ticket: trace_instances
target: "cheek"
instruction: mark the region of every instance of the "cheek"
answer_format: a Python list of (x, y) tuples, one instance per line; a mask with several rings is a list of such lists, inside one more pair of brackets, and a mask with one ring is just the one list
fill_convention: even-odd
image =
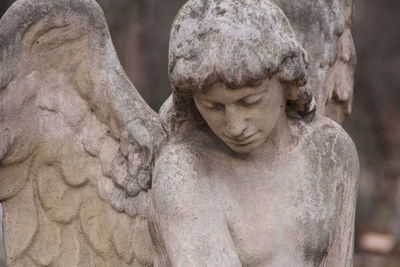
[(263, 105), (262, 105), (252, 112), (252, 124), (264, 132), (270, 132), (276, 125), (278, 121), (281, 117), (281, 115), (285, 115), (285, 107), (280, 99), (273, 101), (269, 101)]
[(221, 116), (219, 116), (217, 112), (213, 112), (200, 107), (201, 108), (197, 107), (197, 108), (199, 112), (202, 117), (213, 131), (215, 132), (221, 129), (223, 124), (223, 120), (222, 120)]

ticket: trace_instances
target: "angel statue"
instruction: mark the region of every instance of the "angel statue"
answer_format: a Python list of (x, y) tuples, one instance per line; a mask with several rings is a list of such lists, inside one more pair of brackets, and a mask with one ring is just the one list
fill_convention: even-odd
[[(318, 1), (310, 15), (316, 17), (302, 24), (293, 13), (303, 1), (267, 0), (190, 0), (181, 8), (172, 25), (169, 56), (169, 73), (172, 86), (172, 95), (157, 114), (146, 104), (127, 77), (117, 58), (102, 10), (94, 0), (18, 0), (0, 20), (0, 199), (4, 208), (4, 237), (8, 266), (219, 266), (352, 266), (353, 234), (358, 167), (357, 155), (353, 142), (340, 126), (325, 116), (348, 113), (351, 96), (351, 82), (337, 83), (338, 79), (351, 78), (354, 61), (348, 28), (348, 0)], [(342, 99), (337, 96), (342, 91), (348, 92)], [(321, 41), (312, 44), (310, 35)], [(325, 13), (331, 22), (321, 23), (325, 17)], [(325, 54), (318, 44), (328, 47)], [(316, 29), (324, 32), (316, 36)], [(313, 30), (308, 32), (307, 22)]]

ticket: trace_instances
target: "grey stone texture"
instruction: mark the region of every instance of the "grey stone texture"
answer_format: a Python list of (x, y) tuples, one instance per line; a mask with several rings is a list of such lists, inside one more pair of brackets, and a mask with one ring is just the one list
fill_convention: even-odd
[[(358, 160), (354, 145), (351, 140), (337, 124), (321, 115), (325, 110), (316, 112), (315, 106), (321, 103), (318, 97), (316, 103), (312, 95), (317, 88), (307, 84), (306, 61), (303, 50), (284, 14), (271, 3), (266, 1), (189, 1), (180, 11), (172, 27), (170, 49), (170, 76), (174, 91), (172, 99), (162, 109), (162, 116), (167, 122), (169, 133), (172, 137), (156, 162), (154, 174), (150, 225), (156, 242), (156, 266), (352, 266), (354, 216), (358, 171)], [(314, 78), (321, 83), (322, 75)], [(174, 169), (166, 166), (180, 166)]]
[(5, 254), (3, 240), (3, 231), (2, 222), (3, 212), (1, 204), (0, 205), (0, 219), (1, 217), (0, 224), (0, 267), (4, 267), (5, 265)]
[[(164, 133), (156, 113), (152, 111), (142, 99), (126, 76), (116, 56), (101, 8), (93, 1), (23, 1), (15, 3), (3, 17), (0, 24), (1, 70), (1, 91), (0, 196), (4, 209), (4, 238), (8, 266), (40, 266), (44, 265), (65, 266), (140, 266), (148, 262), (151, 249), (147, 226), (140, 215), (130, 218), (125, 214), (116, 212), (101, 197), (117, 198), (124, 187), (131, 194), (137, 194), (148, 185), (151, 157), (156, 144), (162, 142)], [(113, 160), (123, 150), (124, 157), (132, 159), (128, 184), (114, 186), (109, 175), (128, 171), (121, 166), (113, 167)], [(132, 214), (139, 212), (140, 204), (130, 205)], [(130, 129), (139, 123), (142, 127), (133, 133)], [(146, 196), (136, 197), (139, 202), (145, 202)], [(144, 152), (137, 154), (139, 145)], [(144, 131), (151, 128), (151, 132)]]
[(353, 10), (353, 0), (301, 0), (297, 1), (285, 0), (273, 0), (285, 13), (290, 21), (297, 36), (302, 44), (308, 55), (310, 64), (308, 70), (309, 76), (308, 85), (312, 90), (317, 101), (319, 112), (340, 123), (351, 113), (353, 96), (354, 73), (356, 61), (356, 55), (351, 30)]
[[(102, 11), (94, 0), (18, 0), (0, 20), (0, 199), (4, 208), (4, 234), (7, 262), (11, 266), (352, 266), (354, 217), (358, 170), (357, 153), (351, 140), (339, 125), (323, 115), (327, 114), (340, 122), (350, 111), (352, 96), (352, 76), (354, 57), (350, 31), (351, 3), (342, 1), (315, 1), (312, 9), (304, 2), (253, 0), (189, 0), (181, 10), (172, 25), (169, 60), (169, 71), (173, 92), (158, 115), (148, 106), (128, 79), (117, 58)], [(296, 12), (307, 14), (299, 21)]]

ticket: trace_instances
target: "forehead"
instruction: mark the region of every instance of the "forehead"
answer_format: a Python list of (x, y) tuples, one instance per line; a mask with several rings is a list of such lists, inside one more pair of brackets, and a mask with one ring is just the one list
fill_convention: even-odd
[(205, 92), (195, 92), (194, 96), (201, 99), (206, 100), (224, 103), (225, 102), (235, 101), (245, 97), (257, 94), (264, 93), (271, 93), (277, 90), (282, 90), (282, 86), (279, 80), (275, 77), (270, 79), (265, 79), (261, 84), (254, 86), (247, 86), (236, 89), (232, 89), (228, 87), (224, 84), (219, 82), (213, 85)]

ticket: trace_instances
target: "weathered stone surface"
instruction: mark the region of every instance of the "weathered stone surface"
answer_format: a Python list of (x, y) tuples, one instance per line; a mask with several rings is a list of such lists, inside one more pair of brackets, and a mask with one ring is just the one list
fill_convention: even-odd
[(106, 205), (103, 203), (98, 201), (97, 196), (94, 196), (86, 201), (83, 205), (81, 209), (80, 216), (80, 221), (82, 229), (85, 235), (96, 252), (103, 256), (108, 254), (112, 247), (111, 239), (112, 231), (112, 226), (110, 222), (110, 219), (107, 213)]
[(61, 251), (61, 230), (59, 225), (46, 216), (45, 212), (39, 208), (38, 219), (39, 217), (39, 227), (35, 240), (28, 250), (28, 254), (33, 261), (37, 264), (41, 266), (47, 266), (52, 264), (54, 259)]
[[(150, 227), (156, 254), (155, 262), (161, 266), (352, 266), (354, 217), (358, 170), (358, 159), (354, 144), (340, 126), (323, 116), (325, 105), (333, 87), (326, 83), (326, 78), (334, 74), (339, 80), (352, 76), (342, 76), (341, 72), (350, 72), (350, 68), (330, 68), (338, 60), (339, 38), (345, 30), (338, 1), (281, 1), (284, 13), (269, 1), (193, 1), (187, 2), (177, 16), (172, 27), (169, 70), (173, 89), (173, 103), (168, 102), (170, 111), (163, 110), (166, 127), (173, 137), (157, 159), (153, 179)], [(350, 96), (351, 87), (335, 92), (343, 99)], [(349, 59), (339, 54), (339, 61)], [(306, 60), (303, 45), (310, 57)], [(344, 85), (349, 86), (348, 80), (343, 80)]]
[(68, 189), (68, 186), (63, 182), (62, 177), (60, 171), (53, 167), (45, 166), (39, 170), (38, 175), (38, 186), (39, 196), (41, 200), (42, 204), (45, 209), (50, 209), (57, 205), (57, 204)]
[(49, 216), (57, 222), (64, 223), (69, 223), (77, 214), (83, 198), (85, 195), (84, 191), (71, 188), (63, 181), (63, 177), (58, 169), (54, 167), (45, 166), (39, 170), (38, 177), (38, 191), (41, 203)]
[[(127, 78), (117, 59), (102, 12), (94, 0), (19, 0), (0, 20), (0, 128), (3, 137), (0, 143), (0, 184), (7, 189), (0, 189), (0, 199), (4, 201), (7, 257), (10, 265), (55, 266), (240, 266), (347, 266), (351, 266), (355, 198), (358, 170), (357, 155), (352, 141), (337, 124), (324, 117), (326, 104), (331, 116), (341, 120), (351, 101), (353, 51), (349, 23), (349, 1), (316, 1), (313, 10), (310, 2), (277, 1), (227, 0), (191, 0), (181, 9), (172, 27), (169, 70), (173, 92), (160, 117), (150, 109)], [(19, 174), (15, 181), (7, 174)]]
[(149, 233), (147, 225), (147, 220), (138, 216), (133, 219), (129, 217), (125, 214), (119, 214), (114, 217), (114, 228), (112, 237), (113, 243), (118, 253), (124, 260), (127, 264), (131, 264), (135, 259), (143, 263), (147, 263), (152, 262), (152, 258), (153, 252), (151, 243), (149, 242), (150, 240)]
[(108, 176), (110, 176), (110, 174), (112, 166), (113, 161), (116, 156), (119, 149), (119, 145), (115, 140), (111, 138), (107, 138), (103, 144), (100, 151), (100, 157), (103, 175)]
[(31, 161), (27, 160), (21, 164), (14, 164), (8, 167), (9, 168), (4, 168), (0, 169), (0, 200), (5, 200), (9, 198), (13, 197), (21, 191), (25, 185), (29, 175), (29, 170), (31, 165)]
[[(66, 121), (70, 124), (71, 128), (75, 129), (79, 129), (82, 127), (82, 123), (86, 115), (89, 111), (89, 109), (82, 98), (80, 97), (78, 92), (71, 86), (71, 88), (63, 88), (62, 93), (60, 96), (61, 101), (60, 106), (60, 112), (64, 117)], [(61, 81), (60, 80), (64, 83), (61, 78), (57, 80)]]
[(124, 214), (118, 214), (115, 218), (115, 226), (116, 232), (114, 229), (112, 236), (112, 240), (116, 250), (119, 255), (123, 258), (126, 263), (131, 263), (135, 256), (133, 251), (131, 248), (134, 244), (136, 240), (134, 238), (133, 231), (135, 228), (134, 222), (128, 217)]
[(354, 45), (350, 29), (352, 24), (353, 0), (331, 0), (327, 1), (321, 0), (312, 1), (304, 0), (295, 1), (287, 0), (273, 0), (284, 12), (288, 18), (296, 34), (303, 46), (309, 56), (308, 83), (315, 96), (318, 107), (318, 112), (327, 116), (333, 119), (337, 122), (342, 123), (346, 117), (350, 115), (352, 109), (354, 72), (356, 60)]
[[(135, 250), (145, 260), (151, 259), (151, 255), (144, 256), (142, 247), (127, 248), (119, 255), (112, 244), (112, 230), (117, 231), (111, 219), (117, 212), (97, 196), (103, 181), (107, 178), (112, 192), (117, 188), (109, 176), (114, 158), (122, 144), (138, 148), (129, 152), (124, 156), (131, 158), (140, 151), (137, 142), (143, 143), (142, 133), (146, 132), (149, 141), (156, 139), (162, 144), (164, 136), (158, 116), (147, 105), (127, 78), (117, 59), (101, 9), (94, 0), (42, 0), (36, 1), (18, 0), (0, 20), (0, 133), (0, 198), (4, 203), (7, 257), (11, 266), (128, 266), (123, 257), (133, 265), (140, 266)], [(129, 163), (132, 174), (144, 169), (143, 175), (150, 175), (154, 152), (153, 144), (145, 143), (146, 150), (136, 163)], [(139, 134), (131, 133), (135, 128), (128, 126), (135, 122), (145, 121)], [(123, 184), (128, 187), (127, 182), (140, 179), (131, 175)], [(149, 245), (148, 230), (144, 229), (144, 235)], [(37, 220), (36, 210), (42, 211)], [(136, 227), (130, 223), (126, 225), (131, 229)], [(134, 209), (130, 209), (131, 216), (135, 216)], [(127, 228), (121, 228), (125, 234)]]
[[(6, 80), (11, 90), (1, 90), (0, 117), (0, 134), (2, 137), (0, 140), (0, 158), (2, 165), (17, 163), (23, 162), (32, 154), (37, 147), (37, 141), (39, 137), (39, 130), (38, 126), (39, 122), (38, 114), (34, 110), (33, 104), (39, 89), (37, 83), (37, 73), (33, 72), (28, 74), (16, 81), (7, 81), (4, 77), (10, 69), (1, 63), (0, 70), (2, 77), (0, 84), (0, 88), (3, 88)], [(11, 100), (15, 98), (15, 102)]]
[[(7, 258), (7, 265), (13, 266), (14, 262), (17, 266), (19, 261), (23, 261), (18, 257), (28, 248), (38, 229), (38, 215), (34, 200), (33, 185), (31, 179), (20, 193), (19, 192), (18, 196), (8, 200), (3, 203), (4, 211), (3, 224), (4, 222), (4, 239)], [(22, 262), (20, 266), (23, 266)]]
[[(80, 140), (84, 146), (85, 150), (89, 153), (94, 156), (99, 157), (104, 141), (105, 142), (107, 131), (108, 129), (103, 124), (99, 124), (94, 118), (87, 122), (85, 127), (83, 129), (79, 137)], [(103, 155), (106, 156), (108, 152), (103, 152)]]
[(137, 261), (136, 265), (148, 265), (153, 262), (153, 258), (154, 252), (152, 244), (150, 238), (147, 219), (140, 216), (136, 216), (134, 223), (135, 226), (132, 233), (134, 237), (134, 241), (132, 244), (133, 249), (135, 252), (135, 261)]
[(79, 187), (89, 180), (94, 180), (95, 178), (91, 177), (96, 174), (93, 172), (93, 168), (99, 167), (99, 164), (94, 157), (86, 154), (82, 151), (79, 151), (75, 153), (70, 153), (62, 156), (61, 165), (61, 171), (64, 179), (67, 184), (74, 187)]
[(75, 267), (82, 266), (82, 257), (86, 257), (82, 253), (81, 244), (79, 238), (80, 238), (79, 227), (76, 226), (76, 224), (70, 224), (63, 229), (61, 236), (62, 243), (61, 246), (61, 250), (60, 254), (56, 260), (55, 263), (56, 266), (65, 267)]
[(83, 200), (86, 196), (86, 192), (83, 190), (70, 189), (63, 194), (61, 199), (57, 202), (55, 206), (48, 211), (48, 216), (52, 218), (57, 222), (62, 223), (68, 223), (76, 217), (78, 213)]
[(12, 266), (19, 267), (36, 267), (35, 263), (27, 256), (22, 256), (12, 263)]

